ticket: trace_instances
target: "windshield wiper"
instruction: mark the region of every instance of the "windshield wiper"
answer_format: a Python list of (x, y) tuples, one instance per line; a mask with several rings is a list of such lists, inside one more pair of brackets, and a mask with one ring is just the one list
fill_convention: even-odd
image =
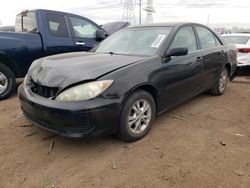
[(113, 55), (121, 55), (128, 56), (133, 54), (128, 54), (116, 53), (111, 51), (109, 52), (101, 52), (103, 53)]
[(113, 55), (119, 55), (111, 51), (109, 52), (108, 53), (108, 54)]
[(107, 52), (107, 54), (114, 55), (125, 55), (125, 56), (129, 54), (116, 53), (111, 51), (109, 52)]

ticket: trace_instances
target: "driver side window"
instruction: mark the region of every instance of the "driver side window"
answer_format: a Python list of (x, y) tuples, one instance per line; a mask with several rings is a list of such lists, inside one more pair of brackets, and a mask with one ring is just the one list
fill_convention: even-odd
[(194, 29), (190, 26), (186, 26), (181, 28), (180, 28), (177, 32), (171, 45), (170, 44), (170, 49), (177, 48), (187, 48), (189, 53), (197, 50), (197, 46), (196, 39), (193, 30)]
[(91, 23), (86, 20), (74, 17), (69, 17), (69, 20), (72, 26), (73, 30), (73, 36), (77, 38), (88, 38), (95, 39), (96, 37), (96, 33), (97, 27), (95, 26)]

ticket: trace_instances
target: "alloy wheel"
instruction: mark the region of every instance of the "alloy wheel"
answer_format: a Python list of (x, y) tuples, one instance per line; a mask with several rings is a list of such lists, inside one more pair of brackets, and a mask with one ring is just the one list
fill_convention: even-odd
[(135, 134), (139, 134), (143, 132), (148, 126), (150, 122), (151, 118), (152, 112), (151, 106), (149, 102), (145, 100), (138, 100), (133, 104), (128, 117), (128, 123), (130, 131)]
[(228, 75), (227, 70), (226, 70), (222, 71), (222, 72), (220, 76), (219, 83), (219, 89), (220, 93), (223, 93), (227, 85), (228, 79)]
[(6, 75), (1, 72), (0, 73), (0, 95), (2, 93), (7, 89), (8, 85), (8, 80), (6, 76)]

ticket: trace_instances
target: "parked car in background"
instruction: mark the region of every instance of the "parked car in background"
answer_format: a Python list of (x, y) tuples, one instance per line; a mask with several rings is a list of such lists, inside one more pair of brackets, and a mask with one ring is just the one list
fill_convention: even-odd
[(102, 28), (110, 35), (116, 32), (122, 28), (128, 27), (130, 24), (129, 22), (121, 21), (119, 22), (112, 22), (101, 25)]
[(232, 33), (231, 30), (224, 28), (214, 28), (214, 30), (217, 34), (221, 35), (224, 34), (228, 34)]
[(2, 26), (4, 27), (0, 27), (0, 32), (15, 32), (15, 27), (13, 26)]
[(235, 44), (237, 48), (237, 64), (238, 62), (237, 66), (250, 66), (250, 34), (242, 33), (235, 33), (233, 34), (226, 34), (222, 35), (222, 38), (229, 43)]
[(29, 10), (21, 13), (16, 16), (15, 33), (7, 32), (0, 32), (0, 100), (4, 99), (10, 96), (16, 85), (15, 78), (24, 77), (29, 67), (34, 60), (46, 56), (65, 52), (82, 51), (88, 51), (94, 47), (108, 35), (107, 32), (94, 22), (84, 17), (72, 14), (62, 12), (46, 10)]
[(167, 23), (128, 27), (115, 33), (106, 39), (96, 48), (94, 52), (61, 54), (38, 59), (31, 66), (23, 84), (19, 88), (19, 98), (24, 115), (32, 122), (42, 128), (60, 135), (74, 138), (115, 134), (127, 141), (135, 141), (145, 136), (151, 128), (156, 115), (193, 97), (205, 91), (209, 91), (215, 95), (221, 95), (225, 92), (229, 77), (233, 76), (236, 66), (236, 45), (226, 44), (211, 30), (204, 25), (189, 23)]

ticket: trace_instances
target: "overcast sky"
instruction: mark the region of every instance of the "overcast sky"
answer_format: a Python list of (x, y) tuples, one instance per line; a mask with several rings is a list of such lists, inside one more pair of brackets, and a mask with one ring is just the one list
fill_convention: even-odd
[[(250, 20), (249, 16), (250, 8), (250, 0), (154, 0), (154, 7), (156, 11), (154, 14), (154, 21), (157, 22), (182, 21), (188, 21), (206, 24), (209, 16), (209, 22), (211, 26), (219, 25), (224, 26), (234, 25), (240, 27), (246, 27), (250, 28)], [(99, 24), (105, 23), (107, 22), (121, 20), (123, 11), (123, 2), (126, 0), (91, 0), (87, 1), (71, 0), (23, 0), (19, 1), (15, 0), (7, 0), (2, 3), (0, 9), (0, 20), (3, 25), (14, 25), (15, 15), (23, 10), (30, 9), (36, 9), (40, 8), (70, 12), (85, 16), (93, 20)], [(136, 6), (134, 11), (136, 16), (137, 22), (138, 24), (138, 6)], [(144, 22), (146, 15), (145, 11), (142, 11), (142, 23)], [(142, 0), (142, 8), (145, 8), (147, 0)], [(137, 0), (137, 4), (139, 0)]]

